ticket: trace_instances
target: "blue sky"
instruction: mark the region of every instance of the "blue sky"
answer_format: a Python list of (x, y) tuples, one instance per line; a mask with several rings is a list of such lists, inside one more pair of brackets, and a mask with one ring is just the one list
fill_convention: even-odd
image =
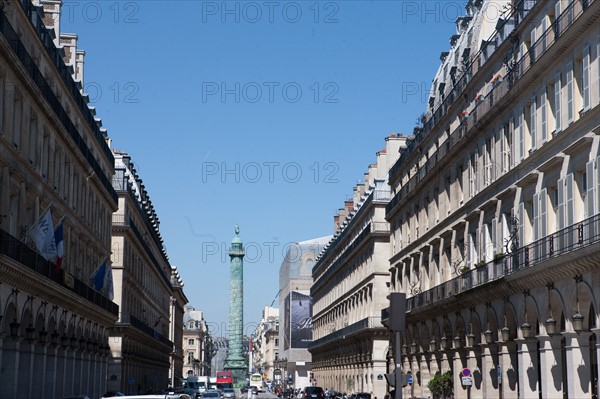
[(463, 1), (299, 1), (295, 2), (175, 1), (64, 1), (62, 32), (79, 34), (79, 48), (85, 50), (85, 87), (112, 140), (112, 147), (130, 153), (160, 218), (160, 229), (172, 264), (179, 268), (191, 306), (204, 311), (216, 335), (224, 334), (229, 302), (229, 261), (225, 251), (234, 235), (233, 226), (238, 223), (248, 251), (245, 264), (245, 322), (250, 325), (259, 321), (263, 306), (271, 304), (278, 291), (278, 270), (289, 243), (332, 234), (333, 216), (384, 144), (384, 138), (392, 132), (411, 133), (419, 115), (425, 110), (426, 93), (438, 67), (440, 52), (448, 49), (454, 21), (464, 7)]

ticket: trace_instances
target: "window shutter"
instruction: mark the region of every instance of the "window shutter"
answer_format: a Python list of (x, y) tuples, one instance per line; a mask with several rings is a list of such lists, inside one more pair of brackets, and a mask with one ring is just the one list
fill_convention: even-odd
[(517, 118), (518, 122), (518, 127), (517, 125), (516, 133), (518, 137), (518, 144), (519, 152), (518, 150), (519, 155), (518, 159), (522, 161), (525, 157), (525, 148), (524, 131), (523, 125), (524, 115), (523, 110), (521, 110)]
[(595, 186), (594, 182), (596, 181), (595, 174), (594, 161), (591, 161), (586, 164), (586, 183), (587, 187), (585, 208), (586, 210), (586, 217), (592, 217), (595, 213)]
[(566, 196), (565, 205), (566, 207), (565, 212), (566, 218), (565, 223), (565, 227), (568, 227), (574, 224), (574, 200), (573, 196), (574, 184), (574, 177), (572, 173), (567, 175), (566, 182)]
[(490, 225), (486, 224), (483, 232), (485, 237), (485, 260), (488, 261), (492, 260), (494, 255), (494, 248), (495, 250), (494, 244), (492, 241), (490, 233)]
[(585, 110), (589, 109), (590, 105), (590, 50), (589, 46), (586, 46), (583, 51), (582, 64), (582, 91), (583, 109)]
[(547, 190), (548, 189), (544, 188), (539, 195), (540, 204), (539, 209), (540, 214), (539, 218), (540, 228), (540, 233), (538, 239), (544, 238), (548, 235), (547, 222), (547, 205), (548, 201)]
[(561, 75), (560, 73), (555, 76), (554, 91), (554, 109), (555, 127), (555, 131), (558, 132), (562, 129), (562, 124), (561, 111), (562, 113), (561, 104)]
[(492, 224), (491, 239), (493, 246), (495, 254), (496, 253), (502, 252), (502, 247), (501, 243), (498, 242), (498, 225), (497, 220), (495, 217), (492, 221)]
[(540, 102), (541, 124), (541, 138), (542, 146), (547, 140), (547, 97), (548, 95), (547, 90), (544, 90), (540, 97)]
[(574, 106), (573, 99), (574, 95), (573, 74), (573, 63), (571, 60), (567, 65), (566, 81), (567, 91), (567, 119), (568, 123), (573, 122), (574, 118)]
[[(561, 230), (565, 228), (565, 178), (560, 178), (557, 183), (557, 212), (556, 229), (557, 231)], [(565, 236), (563, 232), (558, 235), (558, 242), (556, 248), (557, 253), (561, 253), (565, 246)]]
[(540, 238), (539, 235), (539, 231), (540, 227), (539, 222), (539, 193), (534, 193), (533, 198), (533, 224), (532, 233), (533, 239), (534, 241)]
[(525, 214), (524, 203), (522, 202), (519, 204), (517, 217), (518, 219), (518, 229), (519, 247), (521, 247), (525, 245), (525, 240), (524, 227), (525, 225), (524, 220)]
[(476, 250), (475, 257), (473, 261), (474, 263), (478, 263), (480, 259), (484, 258), (483, 257), (483, 253), (482, 249), (483, 243), (481, 237), (481, 231), (478, 227), (478, 229), (476, 229), (475, 238), (475, 246)]
[(537, 117), (537, 100), (535, 95), (531, 100), (530, 111), (530, 126), (531, 148), (533, 152), (537, 147), (537, 133), (536, 129)]
[(532, 59), (535, 59), (536, 57), (536, 49), (535, 45), (536, 41), (536, 32), (535, 27), (531, 30), (530, 37), (530, 49), (529, 49)]

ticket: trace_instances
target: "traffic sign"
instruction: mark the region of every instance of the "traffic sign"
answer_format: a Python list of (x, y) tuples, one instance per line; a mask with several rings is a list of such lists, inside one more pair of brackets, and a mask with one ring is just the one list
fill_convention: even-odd
[(463, 376), (462, 379), (462, 385), (467, 386), (471, 386), (472, 384), (472, 377), (468, 376)]
[(408, 384), (413, 384), (413, 378), (412, 374), (409, 374), (408, 377)]
[(469, 377), (471, 376), (471, 372), (469, 368), (463, 368), (462, 373), (461, 373), (463, 377)]

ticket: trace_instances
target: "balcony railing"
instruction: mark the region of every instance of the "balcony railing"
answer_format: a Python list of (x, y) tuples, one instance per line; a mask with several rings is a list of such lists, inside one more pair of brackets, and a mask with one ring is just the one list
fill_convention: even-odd
[(63, 280), (61, 272), (55, 272), (55, 265), (45, 259), (26, 244), (3, 230), (0, 229), (0, 255), (8, 257), (19, 263), (40, 275), (73, 292), (83, 299), (91, 303), (116, 316), (118, 315), (118, 305), (114, 303), (104, 296), (77, 278), (73, 277), (73, 287), (67, 286)]
[(463, 293), (525, 269), (530, 268), (543, 262), (600, 242), (600, 213), (594, 216), (520, 248), (514, 253), (489, 262), (481, 266), (466, 272), (455, 278), (407, 299), (407, 311), (411, 311)]
[[(562, 35), (591, 5), (584, 7), (577, 1), (573, 1), (561, 14), (554, 23), (559, 34), (555, 34), (555, 28), (549, 28), (532, 47), (512, 68), (505, 79), (494, 84), (486, 96), (481, 99), (473, 110), (440, 146), (436, 152), (425, 162), (405, 184), (401, 185), (400, 189), (386, 206), (386, 215), (389, 215), (408, 193), (414, 190), (419, 183), (423, 180), (429, 172), (436, 170), (436, 166), (444, 159), (448, 153), (468, 136), (476, 124), (493, 109), (494, 105), (504, 98), (515, 84), (532, 66), (555, 42), (558, 36)], [(416, 145), (421, 142), (423, 136), (419, 135), (411, 143)], [(410, 151), (406, 151), (401, 154), (399, 161), (409, 156)], [(398, 161), (394, 166), (399, 168), (402, 163)], [(392, 169), (389, 176), (393, 175)], [(591, 0), (590, 4), (595, 1)]]
[(368, 317), (348, 326), (342, 328), (314, 341), (309, 344), (309, 350), (313, 348), (337, 341), (337, 340), (342, 339), (348, 336), (356, 334), (364, 330), (371, 329), (382, 329), (381, 318), (379, 317)]
[(146, 241), (131, 218), (130, 217), (127, 223), (131, 230), (133, 232), (137, 239), (144, 249), (147, 255), (150, 259), (152, 264), (153, 264), (167, 285), (171, 285), (170, 280), (166, 273), (160, 265)]
[(129, 317), (129, 322), (132, 326), (150, 336), (167, 346), (173, 349), (173, 343), (168, 339), (154, 329), (147, 325), (142, 321), (138, 319), (131, 314)]
[[(319, 288), (327, 278), (333, 274), (337, 273), (338, 270), (350, 256), (354, 250), (356, 248), (369, 236), (372, 231), (372, 223), (369, 223), (363, 230), (348, 247), (344, 249), (343, 253), (334, 261), (326, 271), (315, 279), (311, 292)], [(387, 230), (389, 233), (389, 224)]]

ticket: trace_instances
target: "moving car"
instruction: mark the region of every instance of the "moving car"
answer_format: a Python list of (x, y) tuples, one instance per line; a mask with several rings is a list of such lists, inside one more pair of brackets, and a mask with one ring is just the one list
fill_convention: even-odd
[(232, 388), (223, 388), (222, 391), (222, 395), (223, 399), (235, 399), (236, 397), (235, 390)]
[(322, 387), (312, 386), (308, 387), (305, 387), (303, 394), (303, 399), (323, 399), (324, 397), (324, 391)]
[(216, 390), (208, 390), (210, 391), (206, 391), (201, 394), (201, 398), (206, 399), (220, 399), (220, 392)]

